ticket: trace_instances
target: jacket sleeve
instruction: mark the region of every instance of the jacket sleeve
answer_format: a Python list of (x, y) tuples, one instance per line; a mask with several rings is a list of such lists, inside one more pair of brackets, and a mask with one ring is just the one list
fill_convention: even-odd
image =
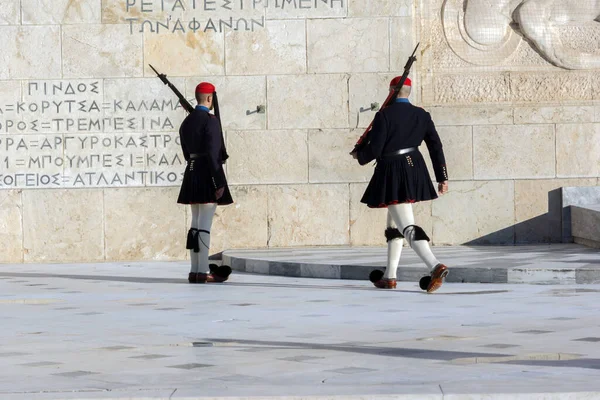
[(183, 122), (179, 130), (180, 141), (183, 154), (184, 154), (184, 159), (189, 162), (190, 157), (190, 153), (185, 145), (184, 134), (186, 128), (186, 124), (184, 123)]
[(387, 125), (385, 117), (380, 111), (375, 116), (371, 130), (366, 139), (368, 142), (362, 149), (357, 152), (357, 158), (360, 165), (364, 165), (380, 157), (387, 139)]
[(433, 166), (437, 182), (443, 182), (448, 180), (448, 176), (442, 142), (429, 113), (426, 112), (426, 132), (424, 140), (427, 146)]
[(209, 159), (209, 164), (211, 172), (214, 188), (218, 189), (223, 187), (227, 184), (221, 160), (221, 151), (223, 146), (221, 133), (219, 123), (217, 119), (211, 116), (206, 126), (206, 148)]

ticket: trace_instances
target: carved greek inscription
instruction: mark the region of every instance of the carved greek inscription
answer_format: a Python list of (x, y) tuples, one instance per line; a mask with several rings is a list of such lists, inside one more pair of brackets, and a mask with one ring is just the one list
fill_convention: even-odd
[(286, 13), (287, 16), (300, 17), (316, 16), (320, 17), (335, 16), (347, 8), (346, 0), (125, 0), (121, 8), (125, 10), (124, 20), (129, 24), (130, 34), (139, 33), (158, 33), (169, 32), (173, 33), (222, 32), (226, 30), (241, 31), (254, 31), (265, 27), (266, 18), (264, 12), (271, 13)]
[(181, 151), (178, 133), (179, 124), (187, 114), (178, 102), (169, 97), (145, 98), (141, 100), (110, 98), (104, 96), (102, 81), (83, 80), (79, 81), (57, 81), (23, 82), (23, 97), (0, 105), (0, 189), (31, 188), (66, 188), (134, 186), (175, 186), (180, 184), (185, 164)]

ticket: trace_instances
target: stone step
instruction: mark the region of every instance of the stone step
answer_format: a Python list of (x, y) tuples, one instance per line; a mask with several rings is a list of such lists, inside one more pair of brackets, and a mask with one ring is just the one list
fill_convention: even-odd
[[(439, 260), (447, 265), (451, 271), (447, 278), (447, 282), (478, 283), (576, 284), (600, 283), (600, 264), (597, 250), (576, 244), (556, 244), (552, 245), (518, 246), (434, 247), (433, 250)], [(387, 248), (327, 247), (310, 248), (247, 250), (231, 250), (223, 253), (223, 263), (231, 266), (233, 270), (266, 275), (334, 279), (367, 280), (372, 270), (385, 269)], [(398, 271), (398, 280), (416, 282), (429, 272), (411, 248), (404, 247)]]

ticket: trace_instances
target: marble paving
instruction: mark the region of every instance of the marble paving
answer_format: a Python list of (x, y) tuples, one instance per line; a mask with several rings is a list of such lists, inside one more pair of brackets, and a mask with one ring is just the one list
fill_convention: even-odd
[[(227, 284), (187, 285), (187, 263), (133, 263), (17, 265), (0, 265), (0, 400), (277, 398), (296, 399), (592, 399), (600, 397), (600, 307), (598, 300), (600, 285), (445, 284), (437, 294), (422, 294), (414, 282), (400, 283), (396, 291), (383, 291), (373, 288), (368, 281), (328, 280), (235, 273)], [(553, 256), (541, 252), (537, 257), (552, 263)]]

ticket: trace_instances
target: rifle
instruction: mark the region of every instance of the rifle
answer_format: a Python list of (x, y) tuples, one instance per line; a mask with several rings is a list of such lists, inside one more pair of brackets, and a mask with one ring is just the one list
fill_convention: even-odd
[[(381, 109), (383, 109), (386, 107), (395, 99), (407, 78), (411, 69), (412, 65), (417, 59), (415, 55), (420, 43), (418, 43), (415, 48), (412, 54), (409, 58), (404, 68), (404, 72), (399, 82), (389, 94), (382, 106)], [(358, 140), (353, 150), (350, 154), (352, 154), (362, 149), (369, 141), (369, 135), (371, 131), (373, 124), (373, 120), (366, 129), (362, 136)]]
[(153, 66), (149, 64), (150, 68), (154, 71), (164, 84), (168, 86), (175, 94), (178, 98), (181, 105), (188, 113), (192, 113), (194, 110), (194, 108), (187, 100), (171, 82), (170, 82), (165, 74), (160, 74)]

